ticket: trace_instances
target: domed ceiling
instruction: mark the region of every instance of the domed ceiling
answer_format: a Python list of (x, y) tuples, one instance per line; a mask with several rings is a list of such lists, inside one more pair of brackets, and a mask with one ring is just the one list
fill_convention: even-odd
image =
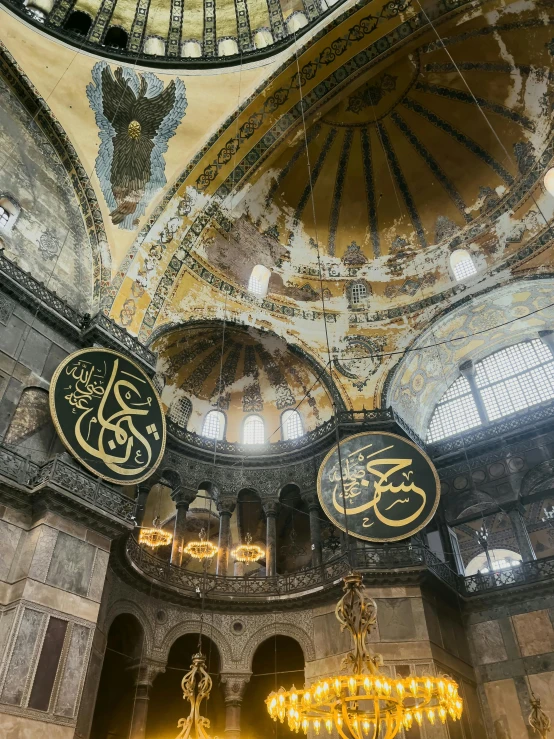
[(182, 398), (188, 398), (193, 405), (187, 428), (201, 434), (204, 417), (208, 411), (217, 407), (226, 414), (226, 441), (241, 441), (242, 422), (251, 413), (263, 416), (267, 440), (273, 442), (281, 440), (281, 415), (284, 410), (298, 408), (306, 432), (331, 418), (332, 405), (327, 391), (318, 376), (320, 371), (310, 360), (292, 352), (283, 340), (255, 329), (213, 324), (179, 328), (156, 340), (151, 347), (159, 354), (158, 378), (165, 380), (161, 398), (169, 410), (169, 417), (174, 403)]
[[(29, 22), (42, 27), (55, 36), (82, 49), (93, 50), (105, 57), (121, 59), (127, 57), (134, 63), (140, 58), (142, 64), (166, 62), (170, 66), (192, 66), (234, 64), (247, 59), (267, 56), (286, 47), (311, 28), (328, 10), (328, 4), (322, 0), (218, 0), (209, 3), (202, 0), (161, 0), (154, 2), (139, 0), (60, 0), (56, 3), (51, 0), (4, 0), (6, 4)], [(334, 0), (338, 6), (343, 0)]]

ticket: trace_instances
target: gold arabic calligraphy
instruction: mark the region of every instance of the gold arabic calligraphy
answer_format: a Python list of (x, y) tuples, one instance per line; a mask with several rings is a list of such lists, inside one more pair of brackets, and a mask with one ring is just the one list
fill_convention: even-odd
[[(425, 491), (412, 481), (413, 470), (404, 471), (412, 465), (413, 459), (403, 458), (375, 457), (393, 448), (394, 444), (371, 453), (362, 453), (373, 446), (370, 444), (349, 454), (343, 464), (342, 474), (336, 463), (329, 473), (329, 482), (335, 483), (332, 495), (334, 508), (343, 515), (357, 515), (373, 509), (376, 518), (384, 524), (393, 527), (400, 527), (410, 524), (418, 518), (424, 509), (427, 498)], [(400, 520), (387, 517), (379, 507), (384, 503), (383, 496), (386, 492), (395, 495), (401, 493), (414, 494), (422, 500), (415, 512)], [(367, 473), (373, 476), (373, 498), (367, 502), (353, 507), (346, 507), (345, 502), (352, 500), (361, 494), (364, 488), (371, 488), (372, 481), (365, 478)], [(384, 508), (385, 513), (397, 505), (413, 502), (411, 496), (397, 498)], [(388, 478), (401, 471), (404, 481), (395, 486)], [(373, 525), (368, 519), (364, 519), (365, 528)], [(344, 484), (344, 502), (342, 493), (342, 484)]]
[[(119, 367), (121, 361), (116, 357), (110, 370), (105, 361), (100, 359), (94, 363), (81, 358), (65, 366), (65, 377), (73, 379), (64, 388), (64, 397), (77, 415), (74, 431), (77, 442), (84, 452), (104, 462), (111, 471), (122, 476), (136, 476), (148, 468), (152, 459), (152, 449), (149, 439), (136, 427), (135, 418), (149, 415), (154, 397), (146, 380)], [(156, 440), (160, 438), (156, 422), (146, 426), (146, 433)]]

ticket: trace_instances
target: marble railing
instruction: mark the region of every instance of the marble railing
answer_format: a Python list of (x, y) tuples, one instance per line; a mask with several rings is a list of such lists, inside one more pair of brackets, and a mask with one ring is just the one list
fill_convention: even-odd
[(91, 506), (127, 525), (127, 527), (134, 525), (134, 501), (114, 488), (93, 477), (72, 464), (65, 461), (61, 455), (43, 465), (35, 464), (8, 447), (0, 445), (0, 475), (14, 482), (33, 493), (49, 485), (64, 494)]

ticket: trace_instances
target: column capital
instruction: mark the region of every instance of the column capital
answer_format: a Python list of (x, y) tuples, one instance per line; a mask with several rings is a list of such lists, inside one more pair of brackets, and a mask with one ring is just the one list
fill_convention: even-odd
[(225, 515), (231, 515), (235, 509), (236, 505), (236, 498), (232, 497), (219, 497), (216, 502), (216, 506), (220, 516)]
[(167, 663), (154, 660), (147, 659), (142, 661), (136, 665), (137, 670), (136, 685), (151, 687), (157, 675), (165, 672)]
[(195, 498), (196, 498), (197, 492), (190, 489), (185, 488), (178, 486), (172, 490), (171, 497), (177, 507), (184, 507), (188, 508)]
[(549, 348), (554, 352), (554, 330), (541, 330), (537, 332), (541, 341)]
[(472, 359), (467, 359), (459, 364), (459, 370), (462, 375), (467, 379), (475, 377), (475, 367)]
[(226, 705), (241, 705), (243, 699), (246, 686), (250, 679), (252, 673), (221, 673), (221, 681), (223, 685), (224, 693), (224, 698)]
[(262, 500), (262, 508), (266, 517), (276, 517), (280, 506), (278, 500)]
[(307, 505), (309, 510), (315, 509), (315, 510), (319, 511), (319, 498), (317, 492), (314, 488), (300, 493), (301, 498), (303, 502)]

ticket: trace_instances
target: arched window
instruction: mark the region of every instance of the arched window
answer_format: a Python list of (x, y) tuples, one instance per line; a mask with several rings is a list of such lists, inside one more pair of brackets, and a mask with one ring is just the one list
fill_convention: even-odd
[(9, 221), (9, 214), (7, 210), (2, 206), (0, 206), (0, 228), (3, 228), (7, 226)]
[(522, 559), (521, 554), (505, 549), (488, 549), (489, 559), (487, 559), (486, 553), (483, 552), (473, 558), (468, 564), (466, 568), (466, 576), (470, 576), (479, 573), (485, 574), (490, 572), (489, 561), (492, 566), (492, 571), (494, 572), (514, 567), (519, 567)]
[(128, 41), (128, 34), (121, 28), (117, 26), (113, 26), (108, 29), (104, 41), (104, 45), (116, 48), (122, 49), (126, 49)]
[(249, 279), (248, 290), (252, 293), (263, 298), (267, 293), (269, 280), (271, 274), (270, 270), (262, 265), (256, 265), (253, 269)]
[(251, 415), (245, 420), (243, 430), (243, 444), (264, 444), (265, 440), (265, 429), (263, 419), (257, 415)]
[(293, 33), (299, 30), (308, 24), (308, 21), (304, 13), (300, 11), (297, 11), (290, 15), (286, 22), (290, 33)]
[[(494, 421), (546, 401), (554, 400), (554, 357), (548, 347), (539, 339), (522, 342), (498, 351), (475, 364), (475, 385), (489, 420)], [(481, 425), (477, 408), (469, 383), (464, 377), (459, 376), (440, 400), (435, 409), (428, 428), (427, 442), (431, 443)]]
[(222, 440), (224, 436), (225, 422), (225, 416), (221, 411), (213, 410), (205, 416), (202, 432), (203, 436), (211, 439)]
[(154, 36), (147, 38), (144, 43), (143, 49), (144, 53), (149, 55), (156, 56), (164, 56), (166, 51), (165, 42), (161, 38)]
[(367, 297), (368, 293), (367, 286), (362, 282), (356, 282), (351, 286), (350, 291), (350, 295), (352, 304), (357, 305), (363, 302)]
[(182, 428), (186, 428), (189, 419), (192, 411), (192, 406), (191, 401), (187, 398), (179, 398), (172, 402), (169, 411), (169, 417), (172, 422)]
[(182, 57), (189, 58), (198, 58), (202, 56), (202, 49), (201, 45), (198, 41), (194, 40), (186, 40), (182, 42), (181, 53)]
[(257, 31), (256, 31), (253, 37), (254, 46), (257, 49), (265, 48), (273, 43), (273, 37), (271, 32), (269, 28), (261, 28)]
[(20, 206), (8, 196), (0, 196), (0, 230), (7, 233), (11, 232), (20, 213)]
[(223, 39), (218, 42), (218, 52), (219, 56), (228, 56), (235, 55), (239, 53), (238, 45), (236, 40), (232, 38), (226, 38), (228, 39)]
[(432, 443), (439, 440), (476, 427), (481, 424), (479, 415), (468, 380), (461, 375), (449, 388), (435, 408), (427, 433), (427, 443)]
[(303, 435), (304, 432), (300, 415), (297, 410), (287, 410), (282, 415), (281, 422), (282, 420), (282, 434), (283, 440), (291, 440), (296, 439)]
[(463, 249), (457, 249), (450, 255), (450, 265), (454, 276), (457, 281), (462, 281), (476, 274), (477, 270), (469, 252)]
[(82, 11), (73, 11), (68, 17), (64, 25), (65, 29), (72, 32), (83, 36), (87, 35), (92, 24), (92, 18), (86, 13)]

